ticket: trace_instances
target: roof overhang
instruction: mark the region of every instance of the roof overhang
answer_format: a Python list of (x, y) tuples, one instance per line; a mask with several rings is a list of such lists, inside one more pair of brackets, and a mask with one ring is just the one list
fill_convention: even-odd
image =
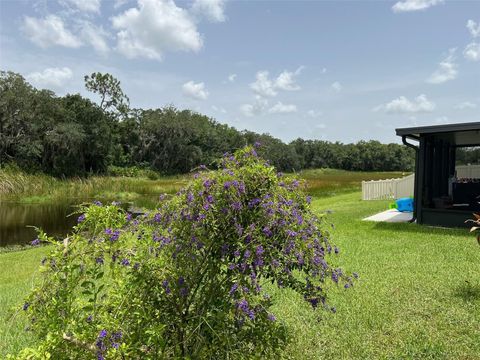
[(472, 122), (468, 123), (462, 123), (442, 125), (428, 126), (404, 128), (395, 129), (398, 136), (405, 137), (410, 139), (417, 140), (422, 137), (435, 137), (436, 139), (448, 141), (453, 145), (460, 146), (475, 146), (480, 145), (480, 122)]

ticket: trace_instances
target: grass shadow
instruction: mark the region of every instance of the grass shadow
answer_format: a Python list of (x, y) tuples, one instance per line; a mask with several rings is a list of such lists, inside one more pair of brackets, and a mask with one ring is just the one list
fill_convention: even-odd
[(416, 233), (427, 233), (433, 235), (448, 235), (468, 235), (468, 228), (451, 228), (437, 227), (415, 224), (417, 223), (396, 223), (378, 222), (372, 227), (376, 230), (393, 232)]
[(480, 285), (478, 284), (472, 284), (466, 281), (463, 283), (455, 288), (453, 293), (455, 297), (461, 298), (463, 301), (468, 302), (479, 301), (480, 299)]

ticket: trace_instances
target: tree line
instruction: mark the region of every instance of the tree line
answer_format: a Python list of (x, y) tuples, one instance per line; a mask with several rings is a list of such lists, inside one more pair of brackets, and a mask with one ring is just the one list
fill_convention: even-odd
[(309, 168), (330, 168), (365, 171), (408, 171), (414, 168), (414, 154), (410, 148), (397, 144), (383, 144), (377, 141), (362, 141), (352, 144), (314, 140), (297, 139), (287, 144), (268, 134), (260, 134), (246, 130), (240, 131), (206, 116), (190, 110), (179, 110), (172, 106), (154, 109), (140, 109), (130, 108), (128, 97), (123, 93), (119, 81), (109, 74), (94, 73), (85, 77), (85, 85), (88, 90), (98, 95), (98, 104), (78, 94), (57, 95), (50, 90), (36, 89), (17, 73), (2, 71), (0, 75), (0, 165), (12, 163), (27, 171), (39, 171), (59, 177), (83, 176), (108, 173), (108, 166), (149, 168), (165, 174), (187, 173), (201, 164), (216, 167), (215, 161), (226, 152), (231, 152), (248, 144), (260, 143), (259, 153), (281, 171), (296, 171)]

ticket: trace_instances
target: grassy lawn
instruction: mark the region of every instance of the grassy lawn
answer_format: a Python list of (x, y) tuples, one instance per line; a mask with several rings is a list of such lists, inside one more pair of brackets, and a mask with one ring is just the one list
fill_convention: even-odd
[[(387, 201), (361, 202), (359, 192), (315, 199), (313, 206), (320, 211), (332, 210), (327, 219), (336, 225), (331, 234), (341, 251), (337, 263), (348, 272), (357, 271), (361, 277), (353, 289), (332, 288), (329, 303), (337, 309), (337, 314), (323, 311), (313, 311), (297, 295), (283, 290), (271, 289), (277, 299), (274, 310), (278, 318), (286, 321), (292, 332), (292, 341), (284, 352), (285, 358), (304, 359), (347, 359), (351, 358), (384, 359), (480, 359), (480, 248), (474, 238), (465, 230), (436, 229), (409, 224), (384, 224), (361, 222), (362, 218), (387, 208)], [(0, 358), (32, 342), (31, 335), (23, 331), (25, 324), (20, 313), (11, 318), (11, 307), (21, 308), (23, 296), (31, 286), (38, 263), (48, 249), (41, 248), (0, 254), (0, 350)]]
[(11, 252), (0, 253), (0, 358), (3, 359), (8, 352), (15, 352), (32, 342), (32, 335), (23, 330), (28, 326), (22, 313), (23, 298), (27, 294), (34, 284), (40, 262), (43, 257), (48, 251), (48, 247), (43, 247)]

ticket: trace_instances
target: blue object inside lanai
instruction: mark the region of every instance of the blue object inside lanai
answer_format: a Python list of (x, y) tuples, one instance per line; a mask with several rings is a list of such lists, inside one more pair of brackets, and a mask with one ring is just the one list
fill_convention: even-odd
[(413, 198), (407, 197), (403, 198), (401, 198), (395, 201), (397, 210), (401, 212), (413, 212)]

